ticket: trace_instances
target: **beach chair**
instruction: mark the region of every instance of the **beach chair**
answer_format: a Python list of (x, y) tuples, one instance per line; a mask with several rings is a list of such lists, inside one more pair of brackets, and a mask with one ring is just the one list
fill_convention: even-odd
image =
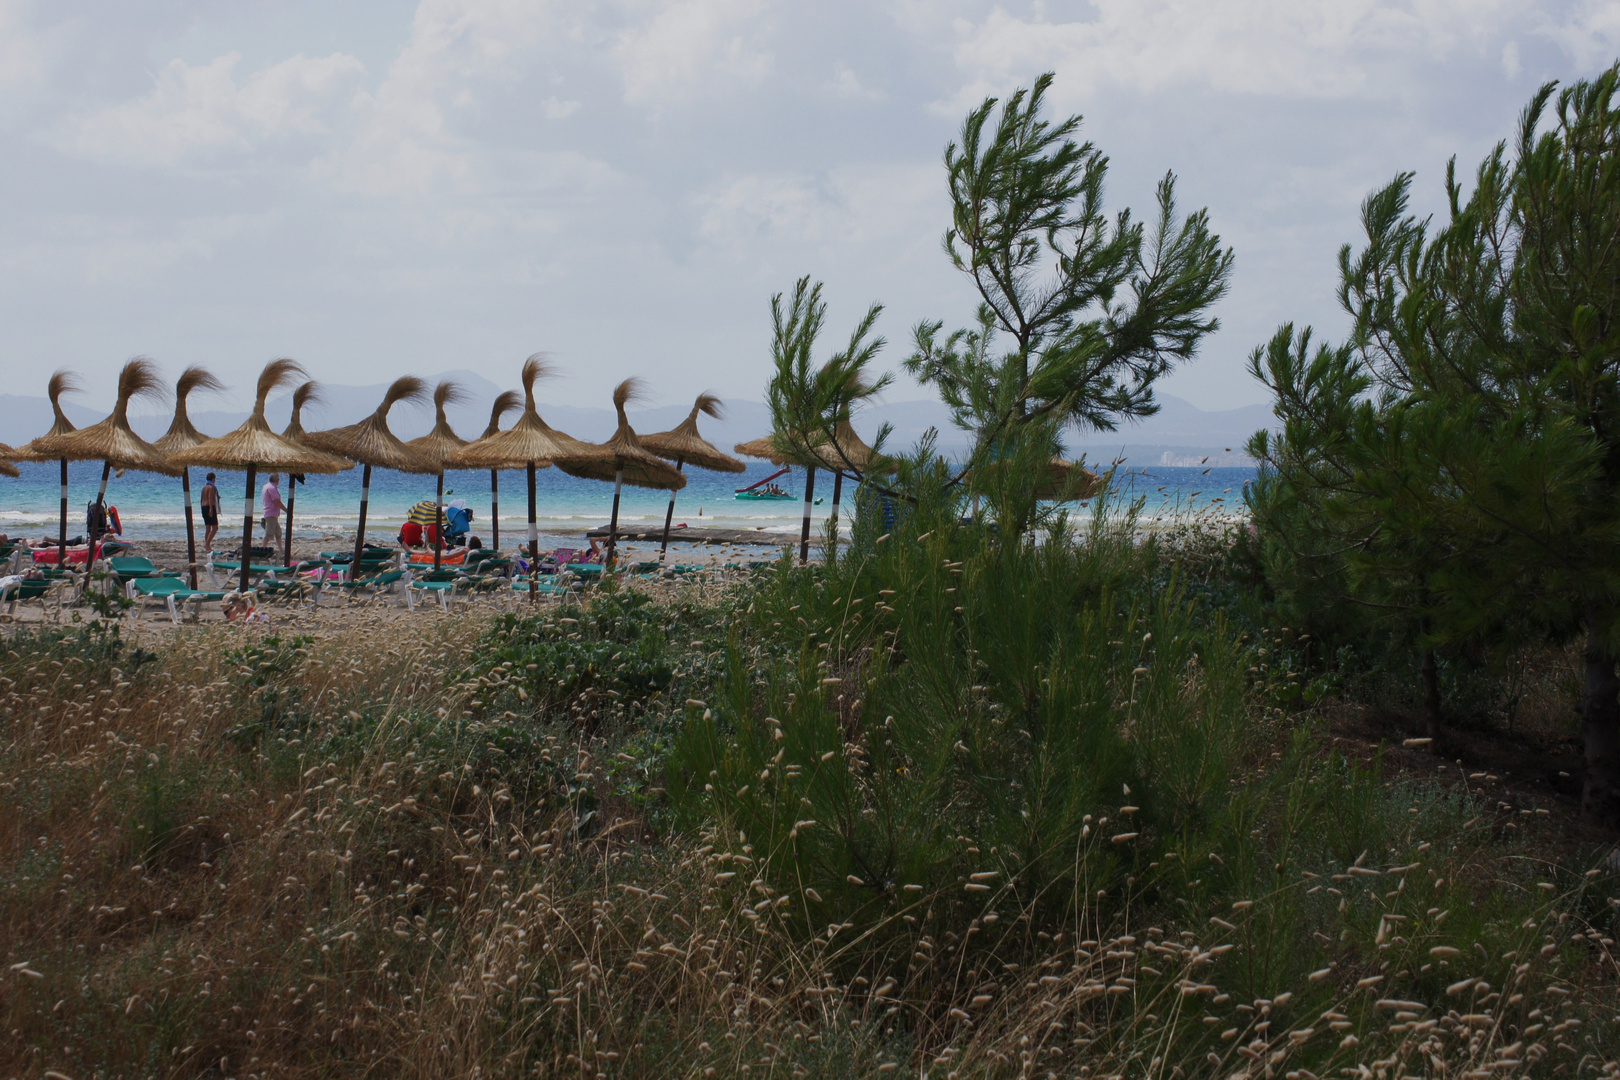
[(166, 571), (158, 569), (148, 558), (136, 556), (113, 556), (106, 560), (107, 570), (121, 584), (130, 580), (161, 577), (180, 577), (180, 571)]
[(10, 583), (0, 588), (0, 603), (6, 603), (8, 616), (14, 615), (18, 602), (40, 601), (42, 617), (50, 613), (54, 621), (60, 623), (61, 610), (64, 604), (63, 593), (72, 592), (77, 582), (70, 576), (63, 575), (36, 579), (29, 579)]
[(442, 610), (448, 612), (457, 591), (465, 591), (468, 582), (464, 575), (456, 571), (441, 570), (422, 573), (406, 585), (405, 594), (409, 609), (414, 611), (416, 598), (425, 595), (434, 596)]
[(200, 605), (204, 602), (218, 602), (224, 598), (224, 591), (191, 590), (180, 578), (159, 577), (130, 579), (126, 585), (126, 595), (138, 605), (158, 602), (164, 604), (175, 626), (181, 625), (180, 610), (183, 605), (190, 606), (193, 622), (200, 614)]
[[(233, 577), (239, 576), (242, 566), (241, 561), (221, 558), (220, 553), (210, 552), (205, 568), (211, 585), (221, 585), (219, 574), (223, 573), (227, 579), (226, 584)], [(286, 568), (271, 564), (256, 564), (250, 563), (247, 570), (251, 576), (261, 576), (275, 573)]]
[(402, 584), (408, 586), (413, 579), (413, 575), (407, 571), (394, 569), (382, 571), (355, 579), (347, 579), (333, 583), (342, 592), (348, 595), (352, 600), (366, 590), (370, 590), (372, 599), (380, 596), (385, 589), (392, 594)]
[[(539, 576), (535, 584), (535, 590), (538, 595), (561, 598), (575, 592), (570, 583), (558, 575), (543, 575)], [(514, 578), (510, 589), (521, 596), (529, 592), (531, 579), (527, 577)]]
[(256, 584), (255, 590), (265, 599), (302, 604), (307, 600), (312, 608), (318, 608), (320, 593), (329, 584), (330, 564), (326, 560), (300, 562), (284, 572), (291, 576), (270, 575)]

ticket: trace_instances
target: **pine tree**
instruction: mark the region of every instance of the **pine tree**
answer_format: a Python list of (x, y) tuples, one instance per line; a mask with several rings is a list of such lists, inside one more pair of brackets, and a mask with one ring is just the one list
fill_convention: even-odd
[(1077, 114), (1055, 123), (1042, 116), (1052, 73), (1011, 96), (996, 115), (997, 98), (988, 98), (965, 118), (960, 138), (944, 152), (953, 219), (943, 244), (954, 265), (971, 278), (980, 298), (975, 328), (957, 330), (941, 339), (942, 321), (922, 322), (914, 330), (915, 351), (904, 365), (918, 380), (937, 386), (958, 425), (977, 434), (976, 459), (1005, 457), (1021, 435), (1049, 441), (1063, 424), (1111, 431), (1121, 418), (1147, 416), (1156, 411), (1152, 385), (1176, 363), (1193, 357), (1201, 340), (1219, 325), (1207, 312), (1227, 288), (1233, 256), (1210, 231), (1205, 210), (1178, 220), (1172, 174), (1157, 185), (1158, 215), (1149, 231), (1126, 210), (1109, 220), (1102, 195), (1109, 161), (1093, 144), (1074, 141), (1082, 120)]
[[(1509, 626), (1584, 635), (1586, 678), (1583, 706), (1587, 760), (1582, 812), (1596, 821), (1620, 822), (1620, 441), (1620, 109), (1615, 108), (1620, 66), (1558, 93), (1553, 83), (1543, 87), (1523, 113), (1513, 154), (1502, 143), (1481, 164), (1466, 196), (1452, 166), (1447, 169), (1448, 218), (1438, 227), (1407, 212), (1410, 173), (1372, 194), (1364, 208), (1365, 247), (1341, 251), (1341, 301), (1356, 321), (1350, 347), (1363, 398), (1335, 403), (1367, 421), (1360, 426), (1324, 425), (1321, 402), (1301, 394), (1289, 368), (1264, 364), (1286, 428), (1280, 449), (1256, 439), (1277, 473), (1258, 489), (1257, 512), (1292, 485), (1325, 507), (1349, 493), (1377, 528), (1361, 549), (1350, 549), (1343, 571), (1346, 590), (1364, 600), (1404, 588), (1417, 600), (1410, 610), (1425, 641), (1500, 641)], [(1377, 572), (1356, 576), (1354, 560), (1377, 551)], [(1343, 492), (1316, 481), (1332, 474), (1357, 477)], [(1325, 473), (1296, 469), (1290, 458), (1325, 462)]]

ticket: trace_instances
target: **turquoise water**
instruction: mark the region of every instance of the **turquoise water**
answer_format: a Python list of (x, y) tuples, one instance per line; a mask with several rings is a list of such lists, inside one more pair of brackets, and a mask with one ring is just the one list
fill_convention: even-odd
[[(737, 501), (732, 492), (776, 472), (771, 465), (753, 464), (745, 475), (691, 471), (687, 488), (678, 493), (674, 521), (696, 527), (755, 529), (787, 534), (798, 532), (802, 500)], [(1148, 516), (1174, 513), (1241, 514), (1241, 487), (1255, 476), (1253, 468), (1198, 468), (1152, 467), (1118, 474), (1117, 484), (1124, 494), (1145, 499)], [(537, 517), (545, 537), (577, 543), (585, 530), (606, 524), (611, 510), (612, 484), (573, 478), (553, 467), (537, 473)], [(127, 538), (175, 539), (184, 537), (184, 513), (180, 479), (130, 472), (110, 480), (107, 502), (118, 508)], [(20, 463), (21, 479), (0, 478), (0, 532), (15, 536), (56, 536), (59, 510), (59, 466), (54, 463)], [(300, 539), (339, 534), (352, 538), (357, 523), (360, 469), (332, 476), (313, 476), (296, 490), (295, 524)], [(373, 473), (367, 534), (381, 542), (392, 540), (412, 503), (435, 496), (434, 479), (379, 470)], [(475, 513), (473, 532), (488, 538), (491, 475), (486, 471), (459, 471), (446, 474), (446, 501), (463, 498)], [(527, 534), (526, 478), (522, 472), (500, 473), (501, 538), (508, 544)], [(69, 465), (69, 536), (83, 534), (85, 505), (94, 499), (101, 476), (100, 463), (82, 462)], [(626, 487), (621, 502), (620, 523), (634, 527), (662, 526), (669, 493)], [(219, 472), (223, 514), (222, 533), (240, 536), (245, 474)], [(831, 511), (832, 477), (816, 474), (817, 522)], [(804, 474), (798, 470), (778, 483), (802, 496)], [(193, 498), (200, 489), (206, 470), (192, 470)], [(855, 485), (844, 485), (847, 514)], [(282, 496), (286, 501), (291, 489), (283, 477)]]

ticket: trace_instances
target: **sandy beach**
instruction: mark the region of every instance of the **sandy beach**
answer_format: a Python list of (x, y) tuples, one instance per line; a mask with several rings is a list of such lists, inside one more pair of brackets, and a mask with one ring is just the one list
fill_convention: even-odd
[[(373, 594), (354, 595), (328, 588), (314, 601), (261, 598), (257, 620), (247, 623), (226, 623), (219, 603), (202, 604), (194, 617), (188, 614), (177, 628), (165, 606), (153, 600), (126, 609), (118, 621), (127, 634), (166, 634), (199, 626), (241, 625), (247, 632), (286, 632), (315, 635), (364, 622), (449, 618), (528, 608), (531, 603), (552, 604), (578, 598), (594, 586), (579, 581), (571, 593), (539, 595), (533, 602), (526, 590), (503, 587), (472, 596), (457, 594), (446, 612), (433, 594), (416, 595), (414, 611), (402, 587)], [(763, 544), (735, 545), (672, 545), (664, 565), (699, 568), (678, 574), (627, 574), (621, 579), (635, 588), (661, 595), (706, 595), (745, 574), (749, 563), (777, 558), (780, 548)], [(0, 608), (0, 624), (20, 627), (97, 621), (100, 617), (87, 602), (63, 607), (32, 601), (17, 604), (12, 613)], [(182, 571), (189, 565), (185, 540), (131, 538), (132, 554), (147, 557), (161, 570)], [(353, 535), (296, 536), (293, 548), (294, 559), (313, 559), (324, 551), (347, 550), (353, 543)], [(620, 543), (621, 563), (625, 568), (660, 559), (657, 543)], [(205, 573), (199, 568), (199, 589), (211, 588)], [(215, 590), (230, 588), (221, 575)]]

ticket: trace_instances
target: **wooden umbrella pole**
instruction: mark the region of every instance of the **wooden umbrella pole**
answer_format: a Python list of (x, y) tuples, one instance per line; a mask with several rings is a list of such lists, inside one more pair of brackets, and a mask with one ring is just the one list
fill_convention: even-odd
[(240, 590), (245, 594), (249, 588), (249, 578), (252, 553), (252, 541), (254, 516), (254, 488), (256, 480), (256, 465), (251, 464), (247, 467), (246, 480), (246, 489), (244, 507), (244, 531), (240, 557)]
[(63, 457), (60, 461), (60, 479), (61, 491), (58, 552), (59, 552), (58, 570), (65, 571), (66, 567), (66, 559), (65, 554), (68, 512), (68, 460)]
[(193, 505), (189, 477), (189, 468), (182, 470), (182, 478), (188, 551), (189, 579), (189, 587), (195, 591), (197, 585), (196, 552)]
[(527, 464), (528, 512), (528, 534), (530, 553), (530, 604), (538, 602), (538, 540), (536, 510), (536, 466), (532, 461)]
[(365, 538), (370, 482), (373, 467), (367, 463), (363, 468), (362, 487), (356, 543), (350, 570), (350, 580), (354, 581), (358, 579)]
[[(104, 461), (96, 505), (104, 509), (106, 493), (108, 487), (111, 470), (110, 461)], [(90, 548), (87, 554), (87, 571), (89, 568), (89, 563), (96, 551), (96, 544), (102, 535), (106, 535), (105, 516), (103, 512), (101, 530), (90, 537)]]
[(622, 487), (622, 465), (615, 471), (615, 487), (611, 513), (607, 555), (605, 562), (606, 567), (613, 567), (615, 560), (617, 521), (619, 513)]
[(807, 476), (804, 501), (801, 534), (800, 557), (801, 564), (807, 563), (811, 524), (812, 502), (816, 469), (812, 466), (807, 468)]
[(440, 471), (437, 478), (434, 536), (434, 570), (438, 572), (441, 568), (444, 526), (443, 505), (444, 472)]
[[(676, 499), (676, 489), (671, 487), (662, 540), (661, 559), (666, 555), (670, 534), (674, 507)], [(678, 458), (676, 468), (677, 472), (683, 471), (684, 459)]]
[(498, 470), (491, 469), (491, 508), (492, 550), (498, 551), (500, 547), (499, 540), (498, 476)]
[(289, 493), (286, 505), (286, 530), (284, 538), (284, 567), (291, 567), (291, 549), (294, 509), (298, 480), (296, 474), (289, 474), (288, 480), (289, 488)]
[(835, 470), (835, 478), (831, 516), (831, 542), (834, 547), (832, 555), (836, 557), (837, 533), (837, 528), (841, 503), (841, 491), (843, 476), (841, 470)]

